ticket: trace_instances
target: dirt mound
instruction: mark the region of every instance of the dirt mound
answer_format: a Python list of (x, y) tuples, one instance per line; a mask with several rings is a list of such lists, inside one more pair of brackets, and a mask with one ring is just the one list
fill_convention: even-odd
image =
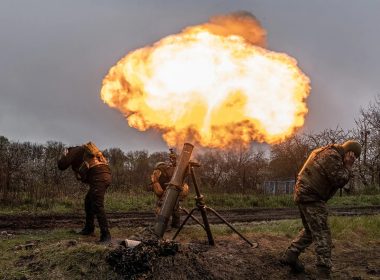
[(113, 251), (111, 251), (107, 257), (107, 261), (114, 269), (117, 273), (127, 279), (134, 279), (152, 271), (152, 268), (158, 259), (167, 259), (164, 257), (173, 256), (178, 252), (179, 244), (173, 241), (149, 240), (145, 240), (135, 247), (131, 248), (120, 246)]
[(171, 241), (160, 241), (150, 240), (145, 241), (133, 248), (126, 248), (121, 246), (108, 254), (107, 261), (119, 275), (126, 279), (225, 279), (267, 279), (267, 268), (273, 276), (271, 279), (292, 279), (291, 275), (289, 276), (287, 270), (280, 266), (276, 256), (267, 253), (262, 255), (261, 250), (256, 250), (244, 243), (226, 240), (222, 240), (214, 247), (204, 243), (195, 242), (193, 243), (181, 244)]
[[(157, 279), (161, 280), (166, 279), (170, 280), (185, 279), (215, 279), (219, 280), (268, 279), (278, 280), (287, 279), (315, 279), (315, 256), (313, 247), (306, 251), (301, 258), (306, 267), (306, 273), (295, 274), (289, 267), (281, 265), (279, 260), (281, 255), (290, 242), (289, 238), (262, 234), (255, 237), (260, 244), (258, 248), (254, 248), (236, 237), (217, 238), (216, 246), (210, 246), (204, 242), (191, 240), (181, 244), (171, 241), (144, 241), (134, 248), (124, 248), (120, 247), (108, 254), (108, 262), (122, 279)], [(355, 245), (349, 242), (336, 242), (333, 255), (334, 268), (333, 273), (334, 279), (362, 279), (379, 279), (379, 243), (375, 242), (367, 247)]]

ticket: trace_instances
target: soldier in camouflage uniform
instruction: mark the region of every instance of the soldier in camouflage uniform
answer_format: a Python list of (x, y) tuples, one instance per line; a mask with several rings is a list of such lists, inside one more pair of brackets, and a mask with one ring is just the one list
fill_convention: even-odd
[(317, 265), (318, 279), (330, 279), (331, 269), (332, 265), (331, 260), (331, 250), (332, 244), (331, 235), (327, 220), (328, 214), (326, 203), (338, 190), (347, 184), (351, 176), (351, 170), (355, 159), (359, 157), (361, 152), (361, 147), (359, 143), (355, 141), (350, 140), (341, 145), (330, 145), (314, 150), (310, 155), (298, 175), (294, 193), (294, 199), (299, 209), (302, 222), (304, 227), (293, 241), (286, 251), (281, 261), (285, 264), (289, 265), (299, 272), (304, 270), (303, 264), (299, 261), (298, 257), (313, 241), (315, 244), (315, 250), (317, 257)]
[[(155, 212), (156, 215), (158, 215), (162, 206), (163, 202), (164, 194), (169, 183), (173, 175), (176, 164), (176, 154), (171, 149), (169, 156), (170, 162), (158, 162), (155, 167), (151, 176), (152, 186), (153, 191), (157, 197)], [(189, 189), (188, 185), (185, 183), (181, 192), (179, 196), (179, 200), (178, 200), (172, 214), (171, 228), (179, 228), (180, 224), (180, 213), (179, 202), (181, 201), (188, 195)]]
[(112, 180), (111, 171), (106, 159), (97, 147), (91, 142), (90, 142), (81, 146), (69, 147), (60, 158), (58, 161), (58, 167), (61, 171), (71, 167), (77, 179), (90, 186), (85, 199), (85, 206), (86, 220), (84, 228), (79, 233), (82, 235), (93, 235), (95, 227), (94, 221), (95, 215), (97, 218), (101, 234), (99, 242), (103, 243), (107, 243), (112, 239), (108, 227), (108, 223), (104, 207), (104, 199), (105, 193)]

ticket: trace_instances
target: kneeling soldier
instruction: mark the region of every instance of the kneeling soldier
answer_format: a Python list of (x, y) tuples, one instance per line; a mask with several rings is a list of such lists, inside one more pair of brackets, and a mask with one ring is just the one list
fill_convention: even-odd
[[(157, 197), (155, 212), (156, 216), (158, 215), (162, 206), (164, 195), (167, 187), (172, 177), (176, 164), (176, 155), (171, 148), (169, 156), (170, 162), (158, 162), (155, 167), (151, 176), (152, 186), (153, 191)], [(180, 208), (179, 203), (184, 200), (184, 198), (188, 195), (189, 191), (189, 186), (184, 182), (183, 189), (180, 194), (177, 202), (173, 211), (172, 215), (171, 228), (180, 228)]]

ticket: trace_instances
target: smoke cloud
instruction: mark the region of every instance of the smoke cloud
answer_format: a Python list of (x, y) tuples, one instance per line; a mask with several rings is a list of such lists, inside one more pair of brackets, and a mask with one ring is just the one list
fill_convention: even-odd
[(115, 65), (110, 70), (104, 79), (101, 94), (102, 100), (110, 106), (119, 110), (125, 115), (130, 126), (142, 131), (152, 128), (161, 131), (163, 139), (171, 146), (176, 146), (187, 140), (205, 147), (227, 147), (236, 143), (248, 145), (253, 141), (263, 141), (270, 143), (282, 141), (303, 125), (305, 116), (308, 110), (305, 101), (310, 91), (310, 80), (297, 65), (297, 61), (284, 53), (275, 53), (264, 48), (266, 41), (266, 32), (253, 15), (247, 12), (238, 12), (230, 14), (212, 17), (209, 22), (199, 25), (191, 26), (179, 33), (168, 36), (151, 45), (130, 52)]
[(229, 36), (234, 35), (242, 37), (251, 44), (262, 47), (267, 47), (266, 37), (267, 33), (259, 21), (252, 13), (245, 11), (239, 11), (228, 14), (215, 16), (210, 18), (209, 22), (202, 25), (202, 27), (208, 29), (208, 31), (214, 34), (222, 36)]

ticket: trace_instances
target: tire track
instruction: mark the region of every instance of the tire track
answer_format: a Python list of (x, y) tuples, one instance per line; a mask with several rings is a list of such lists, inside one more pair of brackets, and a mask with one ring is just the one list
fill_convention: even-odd
[[(65, 228), (76, 228), (82, 226), (85, 218), (83, 214), (74, 213), (72, 214), (52, 214), (34, 215), (30, 214), (8, 215), (0, 215), (0, 230), (40, 229)], [(219, 210), (218, 213), (230, 223), (264, 221), (299, 218), (298, 208), (250, 208), (248, 209), (241, 209)], [(155, 218), (153, 212), (129, 211), (131, 212), (108, 212), (107, 216), (111, 227), (132, 227), (145, 226), (154, 223)], [(361, 207), (330, 207), (330, 215), (337, 216), (346, 216), (373, 215), (380, 214), (380, 206), (365, 206)], [(218, 224), (222, 223), (219, 218), (209, 211), (208, 214), (210, 224)], [(201, 220), (201, 218), (198, 211), (195, 211), (195, 216)], [(194, 223), (191, 219), (187, 222), (190, 224)], [(187, 216), (183, 212), (182, 217)]]

